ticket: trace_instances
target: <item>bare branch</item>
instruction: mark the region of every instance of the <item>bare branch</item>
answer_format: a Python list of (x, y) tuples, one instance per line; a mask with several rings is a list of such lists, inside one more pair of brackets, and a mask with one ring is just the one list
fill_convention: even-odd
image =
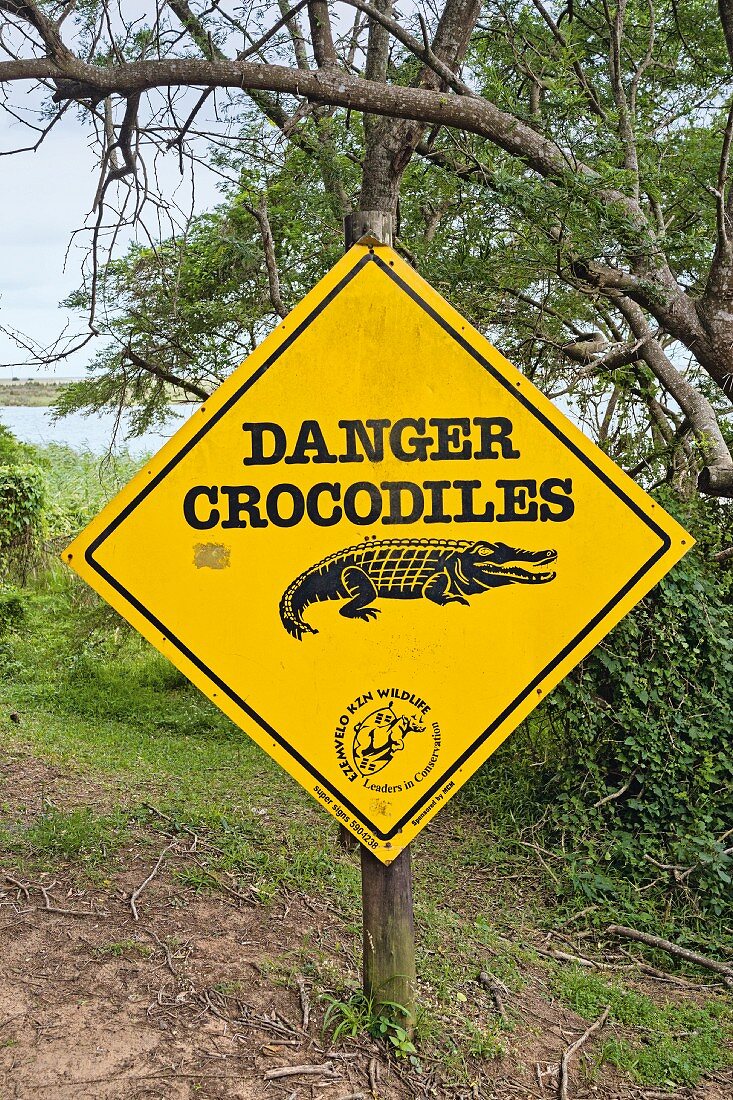
[(146, 359), (133, 349), (129, 342), (120, 353), (120, 358), (129, 362), (153, 376), (167, 383), (204, 401), (210, 396), (210, 392), (190, 380), (177, 376), (165, 368)]
[(327, 0), (308, 0), (307, 7), (314, 55), (319, 68), (339, 65), (335, 49)]
[[(278, 0), (279, 9), (284, 20), (287, 16), (287, 26), (291, 39), (298, 69), (306, 70), (310, 68), (307, 55), (305, 41), (296, 9), (289, 9), (288, 0)], [(298, 10), (304, 5), (298, 4)]]
[(650, 331), (642, 310), (637, 304), (621, 295), (610, 295), (625, 318), (633, 334), (642, 342), (640, 349), (644, 360), (657, 378), (688, 417), (706, 464), (699, 478), (698, 487), (703, 492), (719, 496), (733, 496), (733, 460), (720, 428), (715, 411), (706, 397), (681, 374), (666, 355), (657, 339), (649, 339)]
[(282, 318), (286, 317), (288, 312), (282, 301), (275, 252), (274, 242), (268, 215), (266, 194), (264, 191), (257, 206), (246, 205), (246, 208), (256, 220), (260, 230), (265, 258), (268, 279), (270, 298), (274, 311)]
[[(578, 61), (574, 60), (571, 66), (588, 100), (589, 105), (594, 114), (605, 120), (606, 114), (596, 94)], [(568, 49), (568, 41), (544, 5), (541, 0), (533, 0), (534, 5), (544, 20), (558, 42), (564, 49)]]

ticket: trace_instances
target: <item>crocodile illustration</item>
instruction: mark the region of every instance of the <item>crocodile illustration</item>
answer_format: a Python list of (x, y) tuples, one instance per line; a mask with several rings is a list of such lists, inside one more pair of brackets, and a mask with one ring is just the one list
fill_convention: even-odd
[(378, 598), (407, 599), (426, 598), (441, 606), (451, 603), (470, 605), (466, 597), (509, 584), (541, 584), (554, 580), (556, 572), (542, 568), (556, 561), (556, 550), (531, 551), (513, 548), (501, 542), (406, 539), (372, 540), (341, 550), (307, 569), (288, 586), (280, 601), (280, 616), (285, 629), (299, 641), (305, 633), (319, 633), (303, 617), (304, 611), (313, 603), (335, 600), (348, 600), (339, 610), (343, 617), (368, 621), (377, 617), (380, 610), (370, 605)]

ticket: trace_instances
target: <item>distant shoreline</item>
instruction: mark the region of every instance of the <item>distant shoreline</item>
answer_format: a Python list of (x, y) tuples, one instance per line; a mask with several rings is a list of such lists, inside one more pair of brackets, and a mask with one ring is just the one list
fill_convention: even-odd
[(41, 380), (0, 379), (0, 406), (9, 407), (25, 406), (30, 407), (47, 407), (53, 404), (65, 387), (73, 380), (69, 379), (61, 380)]

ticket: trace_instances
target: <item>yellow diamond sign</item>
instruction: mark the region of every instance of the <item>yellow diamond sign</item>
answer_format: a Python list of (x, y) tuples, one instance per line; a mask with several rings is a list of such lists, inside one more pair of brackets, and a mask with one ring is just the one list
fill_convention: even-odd
[(558, 681), (608, 632), (693, 544), (689, 535), (594, 445), (390, 248), (356, 246), (338, 264), (64, 552), (65, 560), (348, 829), (386, 863), (395, 857)]

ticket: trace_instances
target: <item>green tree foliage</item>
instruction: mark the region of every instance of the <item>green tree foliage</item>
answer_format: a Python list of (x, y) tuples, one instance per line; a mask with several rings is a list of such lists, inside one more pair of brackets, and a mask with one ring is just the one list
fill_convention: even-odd
[[(128, 409), (130, 435), (141, 434), (164, 421), (171, 401), (185, 399), (200, 401), (229, 375), (273, 327), (279, 316), (273, 304), (263, 253), (261, 232), (255, 214), (265, 195), (267, 220), (275, 242), (279, 289), (286, 309), (290, 309), (342, 254), (343, 229), (321, 181), (317, 164), (296, 146), (289, 146), (280, 171), (266, 184), (247, 157), (237, 156), (232, 166), (239, 174), (241, 186), (231, 189), (220, 207), (193, 220), (185, 236), (167, 241), (155, 248), (134, 246), (125, 256), (104, 268), (99, 287), (106, 319), (99, 327), (109, 341), (90, 366), (89, 378), (65, 387), (55, 406), (59, 416), (76, 411)], [(80, 290), (65, 303), (83, 311), (89, 306), (88, 292)]]
[[(66, 395), (61, 409), (119, 407), (123, 398), (134, 405), (133, 432), (158, 422), (176, 392), (201, 399), (340, 252), (341, 216), (360, 205), (383, 164), (385, 210), (397, 195), (397, 246), (546, 390), (561, 395), (614, 458), (627, 464), (647, 486), (667, 481), (690, 493), (701, 470), (715, 469), (715, 492), (727, 493), (733, 484), (728, 415), (732, 369), (728, 305), (733, 274), (730, 247), (730, 59), (726, 44), (727, 9), (698, 0), (566, 5), (545, 0), (488, 1), (479, 11), (459, 1), (439, 4), (440, 17), (424, 28), (439, 51), (446, 26), (466, 44), (461, 87), (442, 74), (450, 91), (435, 97), (436, 72), (425, 65), (417, 19), (407, 12), (389, 32), (372, 22), (337, 41), (331, 63), (340, 65), (345, 88), (355, 72), (370, 75), (350, 92), (353, 108), (326, 106), (333, 95), (318, 47), (296, 17), (268, 38), (259, 58), (282, 66), (267, 73), (279, 95), (251, 90), (248, 99), (229, 90), (226, 133), (208, 154), (213, 168), (230, 181), (221, 209), (196, 221), (178, 239), (138, 248), (107, 267), (70, 302), (88, 312), (91, 329), (109, 341), (94, 363), (98, 374)], [(124, 58), (148, 62), (163, 75), (181, 49), (226, 67), (233, 24), (216, 8), (168, 7), (126, 28)], [(470, 97), (482, 122), (432, 126), (360, 114), (355, 105), (378, 88), (404, 89), (411, 86), (440, 101), (447, 112)], [(121, 55), (103, 2), (71, 15), (80, 43), (91, 42), (110, 89), (114, 89)], [(159, 148), (202, 151), (217, 129), (184, 132), (146, 125), (145, 110), (133, 101), (134, 128)], [(308, 100), (276, 88), (289, 63), (306, 79), (320, 65), (324, 96)], [(117, 159), (133, 133), (116, 117), (111, 96), (108, 106)], [(273, 13), (265, 8), (251, 15), (264, 32)], [(128, 148), (127, 172), (140, 169)]]
[[(550, 806), (555, 839), (568, 838), (590, 858), (577, 879), (591, 899), (613, 891), (612, 871), (666, 884), (680, 902), (696, 896), (699, 907), (721, 913), (731, 908), (733, 865), (733, 747), (729, 738), (733, 719), (733, 570), (710, 561), (713, 554), (733, 540), (733, 515), (729, 506), (706, 504), (687, 509), (679, 518), (697, 531), (700, 542), (613, 632), (557, 687), (536, 716), (552, 746), (550, 767), (546, 765), (540, 785)], [(675, 511), (675, 502), (665, 498), (663, 503)]]
[(38, 467), (30, 465), (2, 465), (0, 469), (0, 585), (14, 575), (23, 584), (30, 571), (38, 561), (43, 531), (44, 509), (44, 483), (41, 471)]

